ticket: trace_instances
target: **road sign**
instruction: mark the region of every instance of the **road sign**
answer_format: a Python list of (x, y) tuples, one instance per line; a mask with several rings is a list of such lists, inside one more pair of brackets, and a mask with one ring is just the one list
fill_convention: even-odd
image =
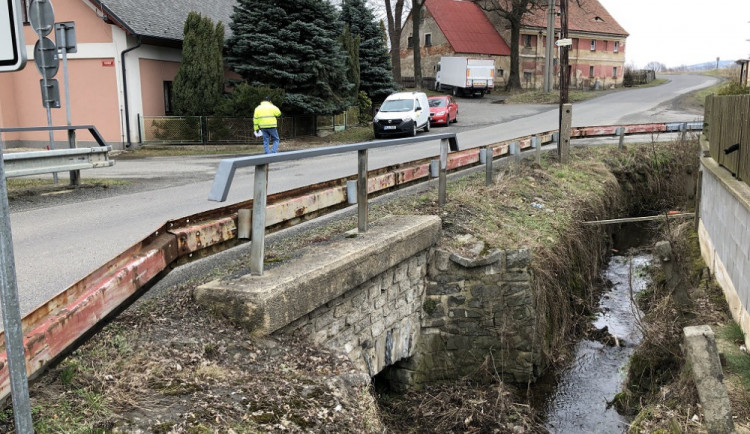
[(52, 5), (49, 0), (33, 0), (30, 5), (28, 14), (31, 26), (35, 33), (42, 37), (46, 36), (54, 29), (54, 14)]
[(49, 79), (57, 74), (59, 67), (59, 61), (57, 47), (53, 41), (46, 37), (41, 37), (36, 43), (34, 47), (34, 60), (37, 68), (41, 75)]
[(557, 47), (569, 46), (572, 46), (572, 39), (570, 38), (566, 38), (564, 39), (560, 39), (554, 42)]
[(10, 0), (6, 1), (0, 1), (0, 72), (6, 72), (19, 70), (24, 68), (26, 61), (26, 51), (24, 39), (23, 24), (20, 13), (21, 8), (21, 4), (19, 0)]
[(65, 49), (67, 53), (77, 53), (75, 22), (70, 22), (61, 22), (55, 23), (55, 39), (59, 49), (61, 50)]
[(46, 108), (60, 108), (61, 104), (60, 99), (59, 82), (55, 79), (40, 79), (40, 85), (42, 94), (43, 106)]

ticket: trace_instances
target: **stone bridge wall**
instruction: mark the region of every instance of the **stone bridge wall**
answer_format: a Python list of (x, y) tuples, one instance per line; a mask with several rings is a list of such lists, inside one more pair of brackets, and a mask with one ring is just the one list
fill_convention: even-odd
[(372, 225), (368, 232), (323, 246), (314, 246), (296, 258), (269, 269), (261, 276), (248, 276), (211, 282), (196, 289), (194, 299), (256, 333), (298, 333), (310, 338), (313, 342), (344, 354), (363, 371), (374, 377), (388, 366), (391, 385), (396, 387), (471, 374), (488, 360), (509, 381), (524, 382), (536, 374), (540, 355), (534, 344), (536, 314), (531, 282), (529, 250), (493, 251), (479, 258), (465, 258), (434, 247), (440, 239), (440, 218), (433, 216), (388, 217)]

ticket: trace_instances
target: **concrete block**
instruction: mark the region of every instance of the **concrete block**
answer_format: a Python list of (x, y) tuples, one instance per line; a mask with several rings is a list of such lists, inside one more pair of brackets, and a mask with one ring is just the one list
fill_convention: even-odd
[(436, 216), (391, 216), (374, 223), (366, 233), (354, 238), (348, 238), (322, 247), (318, 246), (294, 260), (269, 269), (261, 276), (246, 275), (235, 279), (212, 281), (195, 289), (192, 294), (197, 303), (234, 321), (251, 331), (266, 334), (273, 332), (358, 286), (398, 265), (409, 258), (434, 246), (440, 236), (441, 226), (440, 218)]
[(709, 326), (704, 325), (684, 328), (684, 351), (691, 368), (693, 376), (698, 392), (703, 411), (705, 423), (709, 433), (734, 433), (734, 427), (730, 403), (726, 389), (723, 383), (723, 375), (713, 332)]

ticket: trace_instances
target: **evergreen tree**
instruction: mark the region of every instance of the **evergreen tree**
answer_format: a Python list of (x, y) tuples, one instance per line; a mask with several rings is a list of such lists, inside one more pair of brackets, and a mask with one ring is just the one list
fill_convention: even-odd
[(340, 112), (347, 106), (349, 93), (352, 86), (346, 78), (347, 64), (346, 55), (339, 41), (343, 27), (333, 6), (326, 1), (316, 0), (237, 0), (230, 26), (233, 35), (227, 42), (227, 60), (231, 68), (253, 85), (265, 85), (286, 90), (282, 110), (288, 113), (329, 114)]
[(224, 67), (222, 53), (224, 42), (224, 25), (220, 22), (214, 26), (212, 19), (203, 16), (196, 12), (191, 12), (188, 16), (184, 26), (183, 39), (182, 60), (173, 84), (173, 101), (175, 114), (186, 116), (209, 115), (213, 114), (222, 97), (224, 76)]
[(359, 52), (360, 64), (360, 89), (366, 92), (370, 98), (376, 101), (381, 101), (396, 89), (391, 68), (390, 56), (381, 26), (375, 18), (373, 13), (366, 5), (366, 0), (343, 0), (341, 18), (349, 27), (352, 35), (359, 35), (361, 39)]
[(357, 102), (360, 85), (360, 62), (359, 58), (360, 54), (360, 35), (353, 36), (350, 31), (349, 26), (345, 25), (344, 32), (342, 36), (342, 44), (344, 49), (347, 54), (347, 79), (353, 85), (349, 95), (350, 104), (356, 104)]

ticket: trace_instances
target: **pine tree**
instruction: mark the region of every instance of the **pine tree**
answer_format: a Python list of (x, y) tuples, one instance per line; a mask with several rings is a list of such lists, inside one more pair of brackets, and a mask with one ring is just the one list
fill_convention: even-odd
[(349, 95), (350, 104), (354, 106), (357, 102), (360, 86), (360, 44), (361, 42), (359, 34), (355, 36), (351, 34), (348, 24), (345, 28), (341, 38), (343, 48), (347, 54), (347, 79), (353, 85)]
[(282, 110), (287, 113), (330, 114), (342, 111), (347, 105), (352, 84), (346, 79), (347, 63), (346, 55), (339, 40), (343, 27), (333, 6), (326, 1), (316, 0), (237, 0), (230, 26), (233, 35), (227, 42), (227, 60), (231, 68), (253, 85), (265, 85), (286, 90)]
[(349, 27), (352, 35), (359, 35), (361, 39), (359, 52), (360, 60), (360, 89), (366, 92), (369, 97), (376, 101), (381, 101), (396, 89), (391, 68), (390, 57), (382, 28), (375, 18), (373, 13), (366, 5), (365, 0), (343, 0), (341, 18)]
[(224, 43), (224, 25), (219, 22), (214, 26), (213, 21), (207, 17), (202, 17), (198, 12), (191, 12), (188, 16), (184, 25), (183, 40), (182, 60), (173, 84), (173, 94), (174, 112), (178, 115), (188, 116), (209, 115), (213, 114), (222, 97), (224, 76), (224, 68), (222, 50)]

